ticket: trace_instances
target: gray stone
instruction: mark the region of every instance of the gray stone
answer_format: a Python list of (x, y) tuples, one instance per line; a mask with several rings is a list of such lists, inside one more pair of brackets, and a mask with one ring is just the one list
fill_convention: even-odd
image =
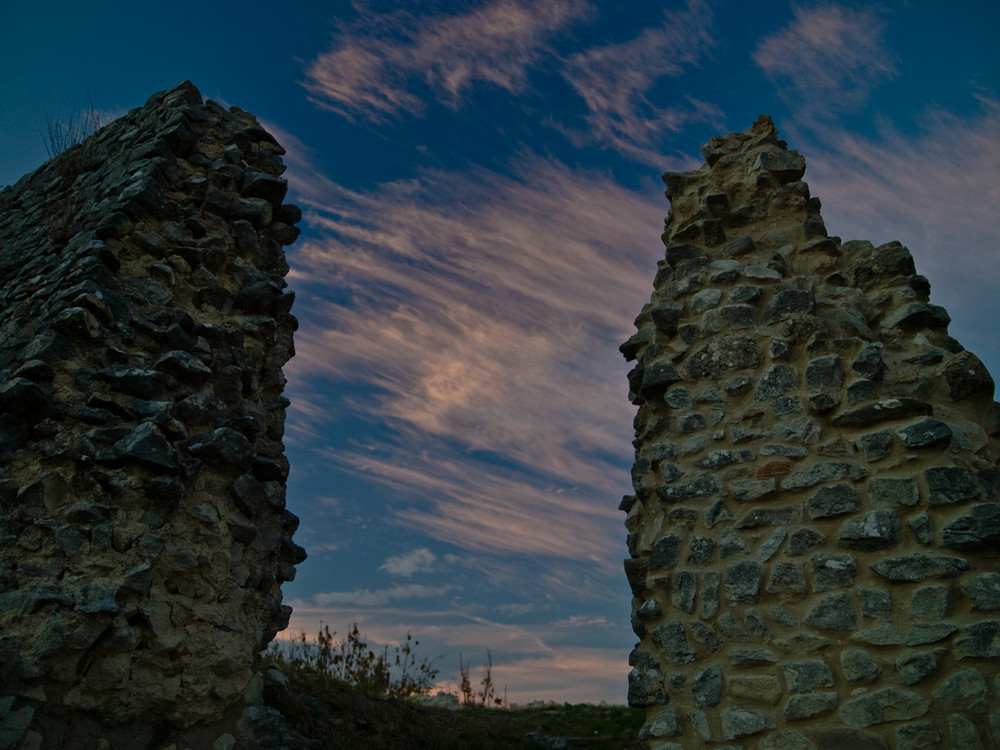
[(880, 380), (885, 369), (885, 364), (882, 356), (883, 344), (880, 342), (868, 342), (861, 350), (853, 362), (851, 366), (854, 371), (860, 375), (875, 380)]
[(889, 421), (894, 421), (917, 416), (924, 416), (932, 414), (932, 407), (926, 402), (916, 399), (904, 397), (881, 399), (873, 403), (864, 403), (845, 410), (837, 414), (831, 421), (832, 425), (837, 428), (862, 428), (871, 427)]
[(661, 394), (670, 386), (684, 379), (683, 377), (669, 361), (659, 360), (646, 365), (642, 372), (642, 377), (637, 393), (647, 398), (652, 398)]
[(782, 526), (773, 531), (767, 539), (761, 544), (756, 553), (756, 558), (762, 562), (766, 562), (776, 553), (787, 536), (787, 531)]
[(686, 369), (689, 376), (695, 378), (717, 379), (733, 370), (758, 368), (762, 361), (762, 354), (755, 340), (747, 336), (732, 334), (716, 336), (700, 349), (688, 357)]
[(882, 329), (890, 329), (898, 326), (903, 329), (914, 330), (926, 328), (946, 328), (951, 318), (942, 307), (933, 304), (916, 302), (902, 305), (886, 316), (881, 323)]
[(662, 614), (662, 608), (659, 602), (653, 598), (644, 602), (637, 611), (637, 615), (640, 619), (645, 620), (658, 619)]
[(962, 558), (953, 557), (927, 552), (916, 552), (908, 555), (879, 559), (870, 566), (875, 573), (889, 581), (896, 583), (921, 581), (931, 577), (950, 578), (959, 575), (971, 567), (969, 563)]
[(196, 357), (188, 352), (175, 350), (166, 353), (157, 360), (155, 365), (157, 369), (167, 373), (186, 383), (200, 384), (205, 382), (212, 377), (212, 370)]
[(762, 293), (762, 287), (753, 285), (739, 285), (732, 288), (729, 295), (729, 302), (733, 304), (738, 304), (758, 301)]
[(875, 627), (855, 631), (851, 636), (852, 640), (876, 646), (894, 646), (903, 645), (906, 640), (905, 635), (897, 628), (891, 625), (883, 625)]
[(850, 598), (846, 593), (836, 593), (823, 598), (807, 612), (803, 619), (806, 624), (822, 630), (833, 631), (851, 631), (857, 629), (857, 616)]
[(963, 716), (958, 714), (949, 714), (948, 719), (949, 729), (952, 742), (952, 747), (963, 750), (984, 750), (984, 746), (976, 726), (970, 720)]
[(255, 453), (252, 445), (241, 433), (229, 428), (221, 427), (185, 441), (184, 447), (192, 455), (220, 467), (233, 467), (245, 471), (251, 468)]
[(796, 662), (784, 662), (779, 665), (785, 679), (788, 690), (799, 693), (812, 691), (822, 687), (829, 687), (834, 685), (833, 673), (824, 661), (798, 661)]
[(827, 648), (831, 645), (831, 641), (825, 637), (806, 632), (796, 634), (787, 638), (775, 640), (772, 644), (783, 653), (787, 655), (794, 655), (799, 656), (818, 652)]
[(778, 662), (778, 656), (771, 650), (764, 648), (748, 649), (736, 648), (729, 651), (729, 656), (730, 662), (735, 666), (743, 666), (764, 665)]
[(858, 443), (864, 453), (866, 462), (876, 462), (884, 459), (888, 457), (891, 451), (895, 438), (892, 430), (885, 430), (873, 433), (870, 433), (859, 438)]
[(752, 450), (744, 449), (721, 449), (712, 451), (693, 463), (700, 468), (720, 469), (735, 464), (744, 463), (755, 460), (756, 457)]
[(922, 544), (927, 545), (932, 543), (935, 538), (935, 529), (929, 515), (926, 511), (922, 511), (907, 519), (907, 525), (917, 541)]
[(801, 505), (777, 508), (753, 508), (735, 523), (735, 529), (747, 529), (758, 528), (762, 526), (783, 526), (800, 522), (803, 514)]
[[(709, 288), (697, 292), (691, 299), (690, 305), (692, 313), (700, 313), (704, 311), (717, 306), (721, 300), (722, 296), (721, 290), (714, 288)], [(681, 318), (684, 310), (680, 307)]]
[(948, 548), (960, 551), (971, 551), (983, 549), (994, 549), (1000, 542), (1000, 502), (973, 506), (970, 514), (957, 519), (941, 530), (942, 543)]
[(678, 621), (670, 621), (650, 631), (650, 635), (666, 657), (673, 663), (678, 666), (689, 663), (695, 659), (695, 651), (688, 641), (683, 624)]
[(789, 595), (795, 598), (800, 598), (809, 592), (802, 565), (777, 561), (771, 567), (770, 575), (766, 585), (766, 593), (777, 593)]
[(775, 479), (771, 478), (769, 479), (755, 480), (733, 480), (729, 482), (728, 488), (730, 493), (737, 502), (744, 503), (753, 502), (775, 494), (777, 487)]
[(1000, 609), (1000, 573), (983, 573), (962, 581), (961, 588), (964, 594), (972, 600), (972, 609), (978, 611), (990, 611)]
[(946, 584), (935, 584), (922, 587), (914, 591), (911, 598), (910, 613), (913, 617), (924, 619), (942, 619), (948, 615), (950, 608), (950, 587)]
[(768, 609), (767, 616), (773, 621), (788, 627), (796, 628), (801, 625), (801, 621), (788, 609), (780, 605), (773, 605)]
[(700, 452), (709, 446), (712, 441), (710, 436), (706, 434), (697, 434), (685, 440), (681, 447), (680, 452), (680, 456), (688, 456)]
[(180, 472), (180, 466), (169, 443), (157, 426), (150, 422), (144, 422), (138, 426), (115, 444), (115, 449), (122, 455), (141, 465), (160, 473), (176, 474)]
[(802, 527), (792, 533), (790, 539), (788, 553), (793, 556), (800, 556), (823, 544), (825, 540), (824, 536), (813, 528), (807, 527)]
[(759, 562), (750, 560), (745, 560), (728, 567), (725, 574), (725, 589), (728, 602), (733, 606), (757, 601), (761, 584), (766, 567)]
[(697, 591), (697, 578), (696, 574), (692, 572), (683, 571), (674, 574), (673, 579), (674, 586), (672, 595), (671, 602), (674, 607), (687, 614), (693, 614), (695, 610), (695, 603)]
[(799, 413), (803, 410), (803, 403), (800, 397), (792, 395), (793, 396), (782, 396), (773, 400), (771, 406), (773, 414), (779, 418), (790, 416)]
[(746, 555), (749, 551), (749, 545), (743, 537), (734, 533), (730, 528), (721, 539), (719, 545), (720, 557), (724, 560), (734, 557)]
[(701, 321), (702, 331), (707, 334), (714, 334), (720, 331), (745, 329), (754, 327), (756, 323), (754, 308), (747, 304), (732, 304), (706, 311), (703, 315)]
[(862, 615), (865, 617), (871, 617), (889, 621), (891, 617), (892, 606), (891, 593), (887, 590), (882, 589), (860, 588), (857, 591), (861, 603)]
[(704, 516), (706, 528), (711, 529), (719, 524), (729, 520), (734, 520), (735, 516), (720, 498), (704, 509)]
[(806, 369), (806, 384), (815, 391), (832, 390), (839, 390), (844, 384), (844, 373), (843, 364), (840, 357), (836, 353), (811, 360)]
[(950, 623), (934, 623), (930, 624), (916, 624), (911, 627), (906, 636), (906, 645), (911, 646), (922, 645), (936, 642), (947, 638), (958, 630), (957, 626)]
[(848, 405), (853, 405), (878, 398), (878, 388), (874, 381), (866, 379), (861, 379), (851, 384), (847, 390)]
[(977, 499), (980, 495), (980, 491), (969, 472), (958, 466), (939, 466), (926, 469), (924, 474), (928, 489), (928, 500), (931, 506), (961, 503)]
[(916, 480), (908, 478), (896, 478), (874, 477), (868, 481), (868, 495), (873, 506), (881, 508), (891, 508), (899, 506), (915, 506), (919, 500), (918, 489)]
[(1000, 658), (1000, 621), (992, 620), (970, 624), (963, 628), (962, 635), (953, 642), (953, 647), (955, 654), (958, 658), (974, 658), (995, 659)]
[(787, 393), (798, 385), (798, 375), (795, 370), (785, 365), (777, 364), (767, 368), (758, 382), (754, 396), (757, 401), (764, 401), (776, 398)]
[(882, 671), (869, 652), (863, 649), (845, 649), (840, 653), (841, 670), (845, 680), (850, 682), (869, 683), (877, 679)]
[(686, 388), (679, 387), (668, 390), (664, 395), (664, 400), (670, 408), (681, 410), (693, 408), (693, 402), (689, 393)]
[[(695, 731), (702, 740), (706, 742), (711, 739), (711, 731), (707, 716), (704, 712), (697, 711), (688, 712), (688, 719)], [(683, 748), (678, 749), (683, 750)]]
[(813, 555), (810, 560), (811, 565), (814, 591), (819, 592), (852, 586), (858, 570), (853, 556), (846, 554), (819, 552)]
[(847, 483), (841, 483), (836, 485), (821, 488), (806, 501), (806, 509), (812, 519), (827, 518), (855, 512), (861, 509), (863, 501), (859, 492)]
[(662, 673), (655, 668), (636, 666), (630, 672), (628, 676), (628, 692), (627, 699), (630, 706), (638, 708), (652, 707), (665, 704), (671, 699), (664, 686)]
[(679, 424), (680, 430), (682, 434), (687, 434), (705, 431), (707, 425), (707, 421), (703, 415), (696, 413), (686, 415), (680, 419)]
[(894, 734), (896, 745), (896, 750), (931, 750), (940, 745), (942, 734), (939, 728), (931, 722), (916, 722), (897, 727)]
[(656, 492), (659, 498), (665, 503), (673, 503), (684, 500), (715, 495), (720, 493), (720, 484), (719, 479), (715, 474), (703, 473), (679, 484), (658, 486)]
[(813, 292), (808, 290), (798, 290), (785, 288), (775, 294), (766, 309), (762, 319), (763, 325), (769, 325), (794, 315), (807, 314), (815, 314), (815, 296)]
[(727, 639), (734, 640), (748, 640), (748, 633), (736, 622), (731, 613), (727, 611), (718, 619), (717, 625)]
[(749, 389), (753, 382), (752, 378), (746, 375), (735, 375), (726, 379), (723, 383), (723, 389), (729, 394), (733, 396), (738, 396), (745, 392)]
[(805, 489), (826, 482), (838, 481), (848, 478), (855, 480), (861, 479), (868, 475), (868, 471), (863, 467), (856, 464), (841, 462), (823, 462), (812, 465), (801, 471), (793, 473), (782, 481), (782, 489), (791, 490)]
[(721, 700), (722, 694), (722, 670), (717, 664), (713, 664), (698, 674), (694, 679), (692, 686), (692, 695), (696, 707), (701, 708), (717, 706)]
[(801, 458), (806, 457), (809, 453), (809, 449), (798, 446), (790, 446), (774, 444), (768, 444), (761, 447), (759, 452), (762, 457), (767, 456), (782, 456), (792, 458)]
[(895, 660), (895, 665), (905, 685), (914, 685), (937, 670), (937, 661), (934, 652), (918, 651), (908, 649), (899, 653)]
[(946, 678), (933, 692), (934, 697), (952, 710), (959, 709), (976, 714), (984, 713), (989, 706), (989, 689), (985, 678), (980, 670), (975, 667), (971, 667)]
[(767, 642), (773, 639), (771, 632), (763, 618), (755, 608), (748, 608), (745, 613), (744, 621), (747, 629), (756, 639)]
[[(676, 712), (670, 708), (659, 711), (647, 721), (640, 731), (639, 738), (643, 740), (658, 739), (665, 737), (678, 736), (681, 732), (679, 721)], [(673, 750), (672, 746), (680, 750), (681, 746), (677, 743), (666, 743), (666, 750)], [(570, 747), (566, 740), (562, 740), (563, 744), (557, 745), (550, 743), (547, 747)]]
[(749, 674), (733, 673), (727, 675), (726, 682), (727, 695), (737, 699), (744, 699), (773, 706), (779, 701), (782, 695), (782, 688), (776, 676), (772, 674)]
[(661, 538), (653, 544), (649, 564), (650, 569), (674, 568), (677, 565), (679, 553), (680, 539), (677, 535), (671, 534)]
[(838, 714), (848, 726), (858, 728), (866, 727), (892, 721), (908, 720), (924, 715), (930, 707), (930, 701), (920, 694), (894, 687), (889, 687), (858, 696), (843, 702)]
[(752, 709), (741, 707), (725, 708), (721, 713), (722, 719), (722, 730), (726, 739), (730, 739), (757, 734), (766, 730), (776, 728), (776, 723), (773, 717), (768, 714)]
[(896, 545), (901, 525), (898, 519), (892, 511), (886, 510), (876, 510), (859, 517), (850, 519), (844, 522), (840, 529), (837, 540), (838, 546), (846, 548), (867, 551), (886, 549)]
[(691, 620), (690, 625), (692, 636), (696, 642), (709, 652), (713, 653), (723, 646), (724, 641), (720, 635), (710, 626), (699, 620)]
[(710, 562), (716, 546), (715, 541), (711, 538), (695, 535), (692, 539), (686, 561), (690, 565), (704, 565)]
[(907, 448), (916, 449), (929, 447), (950, 441), (952, 434), (951, 428), (945, 423), (936, 419), (925, 419), (920, 422), (901, 429), (897, 433)]
[(832, 712), (837, 707), (838, 697), (835, 691), (813, 693), (806, 695), (794, 695), (789, 698), (784, 709), (785, 718), (792, 721), (806, 719)]

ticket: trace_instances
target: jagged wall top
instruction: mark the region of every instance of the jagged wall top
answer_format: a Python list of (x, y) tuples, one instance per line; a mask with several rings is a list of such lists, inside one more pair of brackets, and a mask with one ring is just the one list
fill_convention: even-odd
[(1000, 565), (1000, 426), (992, 379), (979, 360), (948, 335), (948, 314), (929, 302), (930, 285), (899, 242), (882, 245), (827, 236), (818, 201), (802, 180), (806, 162), (781, 142), (770, 119), (762, 116), (749, 131), (712, 139), (703, 149), (707, 164), (693, 172), (664, 174), (671, 206), (653, 293), (622, 353), (637, 365), (629, 374), (630, 398), (636, 406), (632, 495), (623, 499), (629, 556), (624, 565), (633, 593), (633, 628), (641, 640), (630, 656), (629, 702), (648, 710), (641, 736), (653, 750), (712, 747), (737, 741), (749, 750), (843, 748), (981, 747), (1000, 740)]
[(14, 726), (28, 744), (93, 748), (101, 739), (141, 748), (177, 729), (218, 719), (229, 707), (257, 701), (260, 691), (259, 652), (288, 621), (290, 608), (281, 604), (281, 582), (292, 578), (305, 553), (290, 540), (299, 520), (285, 509), (284, 399), (281, 367), (293, 354), (292, 294), (284, 291), (287, 266), (282, 248), (298, 236), (299, 209), (284, 203), (283, 150), (250, 113), (204, 101), (188, 82), (161, 93), (0, 193), (0, 664), (0, 717), (6, 730)]

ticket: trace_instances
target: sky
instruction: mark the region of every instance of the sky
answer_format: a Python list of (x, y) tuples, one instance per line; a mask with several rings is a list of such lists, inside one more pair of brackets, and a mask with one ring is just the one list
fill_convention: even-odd
[(187, 78), (207, 97), (253, 112), (286, 147), (291, 201), (303, 207), (302, 237), (289, 249), (289, 287), (297, 294), (297, 355), (287, 366), (288, 507), (303, 520), (296, 537), (310, 554), (283, 592), (294, 609), (290, 631), (316, 634), (321, 620), (343, 636), (354, 622), (373, 644), (398, 644), (410, 631), (444, 683), (457, 679), (459, 656), (478, 671), (491, 654), (493, 681), (507, 689), (508, 701), (625, 702), (631, 632), (621, 497), (629, 492), (633, 408), (627, 401), (626, 365), (617, 351), (651, 292), (667, 205), (660, 174), (700, 166), (699, 147), (713, 136), (747, 129), (762, 112), (772, 115), (783, 139), (807, 158), (806, 178), (832, 236), (905, 244), (953, 320), (950, 333), (999, 373), (1000, 195), (1000, 7), (995, 0), (749, 3), (738, 0), (481, 0), (477, 2), (300, 1), (284, 12), (265, 2), (55, 2), (43, 5), (0, 1), (0, 185), (10, 184), (45, 161), (45, 124), (89, 109), (112, 119)]

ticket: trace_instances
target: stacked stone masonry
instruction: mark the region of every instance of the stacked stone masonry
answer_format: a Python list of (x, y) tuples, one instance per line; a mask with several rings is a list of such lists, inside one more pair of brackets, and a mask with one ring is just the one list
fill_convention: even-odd
[(749, 131), (715, 138), (702, 149), (707, 162), (697, 172), (664, 174), (671, 206), (663, 237), (667, 252), (657, 271), (652, 298), (635, 321), (638, 331), (621, 349), (636, 365), (629, 375), (630, 398), (636, 405), (634, 495), (624, 498), (629, 556), (624, 565), (633, 593), (633, 627), (641, 641), (630, 656), (629, 703), (648, 710), (641, 736), (653, 750), (707, 748), (755, 750), (986, 748), (1000, 746), (1000, 426), (993, 381), (980, 361), (947, 334), (948, 314), (929, 302), (929, 282), (917, 273), (907, 248), (828, 236), (815, 198), (802, 180), (805, 160), (781, 142), (770, 119), (762, 116)]
[(207, 101), (187, 82), (152, 99), (0, 193), (0, 748), (155, 747), (174, 730), (207, 725), (242, 705), (244, 725), (267, 717), (260, 704), (260, 652), (289, 619), (280, 588), (306, 554), (291, 539), (299, 520), (285, 509), (283, 365), (293, 354), (292, 294), (284, 291), (287, 267), (282, 246), (295, 241), (300, 210), (284, 203), (282, 149), (249, 113)]

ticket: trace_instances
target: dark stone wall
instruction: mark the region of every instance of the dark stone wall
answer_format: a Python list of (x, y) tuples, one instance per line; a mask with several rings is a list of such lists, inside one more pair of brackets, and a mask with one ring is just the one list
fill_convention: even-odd
[(749, 131), (712, 139), (702, 150), (707, 163), (696, 172), (664, 174), (671, 206), (663, 237), (667, 250), (655, 278), (652, 298), (635, 321), (638, 331), (621, 349), (636, 366), (629, 375), (630, 399), (637, 405), (633, 496), (624, 498), (630, 557), (624, 563), (633, 593), (633, 628), (641, 640), (630, 657), (629, 701), (648, 710), (642, 738), (656, 750), (725, 747), (772, 749), (994, 747), (1000, 744), (1000, 425), (992, 378), (978, 359), (947, 334), (948, 313), (929, 302), (930, 283), (917, 270), (905, 246), (828, 237), (817, 200), (802, 180), (806, 161), (782, 142), (769, 118), (762, 117)]
[[(163, 92), (0, 193), (0, 747), (147, 747), (184, 728), (206, 726), (242, 706), (256, 706), (260, 696), (259, 653), (287, 622), (291, 608), (282, 605), (281, 582), (292, 579), (305, 552), (291, 540), (299, 520), (284, 508), (288, 464), (282, 446), (285, 407), (281, 366), (293, 355), (293, 294), (284, 291), (287, 267), (282, 246), (295, 241), (300, 210), (282, 203), (286, 190), (281, 147), (248, 112), (204, 101), (194, 85), (185, 83)], [(260, 717), (259, 705), (244, 720)]]

